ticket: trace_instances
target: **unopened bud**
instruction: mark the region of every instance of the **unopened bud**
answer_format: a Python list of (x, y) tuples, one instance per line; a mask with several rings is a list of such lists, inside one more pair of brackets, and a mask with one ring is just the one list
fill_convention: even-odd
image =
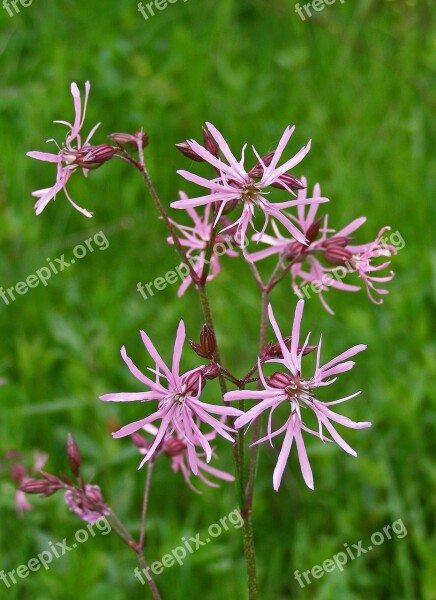
[(78, 478), (80, 471), (81, 458), (79, 448), (75, 441), (70, 433), (68, 433), (67, 440), (67, 454), (68, 464), (72, 473)]
[(14, 480), (18, 482), (22, 480), (26, 475), (27, 474), (27, 470), (25, 466), (18, 464), (16, 464), (11, 467), (11, 475)]
[(334, 236), (332, 237), (327, 239), (323, 241), (323, 246), (327, 248), (333, 246), (341, 247), (345, 247), (354, 239), (347, 236)]
[(185, 393), (196, 395), (201, 391), (199, 386), (201, 385), (201, 389), (203, 389), (206, 383), (203, 376), (201, 368), (190, 373), (183, 379), (182, 384), (186, 385), (186, 389)]
[(191, 347), (197, 355), (203, 358), (208, 358), (208, 357), (204, 352), (200, 344), (197, 343), (192, 340), (188, 340)]
[(219, 157), (219, 148), (217, 143), (209, 132), (206, 127), (202, 127), (203, 138), (205, 147), (211, 154), (217, 158)]
[(212, 329), (205, 323), (200, 334), (200, 343), (201, 347), (205, 354), (207, 358), (212, 358), (216, 350), (216, 341), (214, 333)]
[(130, 435), (132, 441), (138, 448), (143, 449), (148, 447), (149, 443), (142, 435), (137, 432), (136, 432)]
[(47, 481), (42, 479), (30, 479), (20, 484), (19, 489), (25, 493), (30, 494), (40, 494), (44, 496), (48, 496), (54, 494), (60, 486), (54, 486)]
[(331, 246), (326, 249), (324, 253), (325, 259), (330, 263), (334, 265), (343, 265), (350, 261), (353, 255), (350, 251), (344, 248), (335, 246)]
[(102, 144), (95, 146), (88, 145), (76, 150), (64, 150), (63, 152), (64, 158), (67, 163), (67, 168), (72, 169), (78, 167), (89, 170), (98, 168), (104, 163), (111, 159), (117, 151), (116, 148), (108, 144)]
[(133, 150), (138, 150), (138, 144), (140, 141), (143, 149), (148, 145), (148, 137), (147, 133), (141, 131), (134, 134), (120, 133), (114, 133), (107, 136), (116, 143), (123, 148), (128, 147)]
[(279, 177), (276, 181), (271, 184), (271, 186), (279, 189), (283, 189), (287, 190), (289, 188), (295, 190), (305, 189), (306, 187), (301, 181), (292, 175), (285, 173)]
[(184, 441), (180, 439), (174, 437), (170, 437), (165, 439), (162, 446), (163, 450), (168, 456), (172, 457), (177, 456), (183, 453), (186, 449), (186, 445)]
[[(248, 175), (255, 178), (259, 178), (263, 176), (263, 173), (264, 169), (260, 161), (258, 161), (250, 171)], [(275, 152), (276, 151), (272, 151), (262, 157), (261, 158), (263, 164), (267, 167), (270, 165)]]
[(213, 363), (212, 363), (202, 368), (202, 374), (204, 378), (204, 379), (209, 380), (215, 379), (220, 374), (221, 370), (221, 369), (217, 364)]
[[(259, 356), (262, 363), (273, 358), (283, 358), (283, 354), (281, 346), (278, 342), (274, 343), (270, 342), (262, 351)], [(308, 354), (318, 347), (315, 345), (308, 345), (304, 347), (303, 356)], [(290, 350), (291, 342), (292, 339), (290, 335), (283, 338), (283, 340), (285, 345), (288, 350)], [(299, 353), (303, 350), (303, 346), (299, 344), (297, 351)]]
[(319, 234), (320, 226), (322, 221), (322, 217), (320, 217), (310, 225), (305, 234), (307, 239), (308, 239), (309, 243), (311, 243), (316, 240)]
[(269, 379), (269, 385), (274, 388), (283, 389), (289, 385), (293, 382), (293, 378), (289, 373), (279, 372), (275, 372)]
[(176, 148), (186, 157), (197, 162), (205, 162), (205, 159), (204, 159), (197, 154), (191, 147), (189, 142), (185, 141), (180, 143), (175, 144)]
[(308, 246), (300, 242), (296, 241), (292, 242), (285, 248), (284, 255), (286, 259), (291, 260), (296, 258), (307, 250)]

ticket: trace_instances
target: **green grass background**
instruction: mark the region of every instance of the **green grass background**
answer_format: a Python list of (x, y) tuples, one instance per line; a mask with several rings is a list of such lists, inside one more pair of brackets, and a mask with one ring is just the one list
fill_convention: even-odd
[[(271, 479), (277, 452), (263, 447), (257, 480), (254, 519), (261, 599), (274, 600), (436, 599), (435, 467), (434, 334), (434, 196), (435, 20), (431, 0), (350, 0), (332, 5), (303, 22), (296, 14), (292, 0), (191, 0), (174, 4), (145, 21), (133, 0), (73, 2), (37, 0), (12, 17), (0, 8), (0, 213), (0, 283), (6, 289), (43, 266), (47, 257), (71, 256), (73, 246), (102, 229), (111, 243), (106, 252), (97, 251), (8, 306), (0, 301), (0, 373), (9, 380), (0, 390), (0, 454), (12, 447), (30, 456), (34, 448), (50, 452), (49, 470), (65, 469), (64, 441), (70, 430), (81, 444), (86, 476), (101, 485), (110, 504), (136, 533), (145, 471), (137, 472), (138, 457), (128, 440), (111, 440), (110, 429), (140, 417), (145, 407), (102, 404), (97, 398), (102, 392), (139, 389), (118, 355), (122, 344), (140, 365), (147, 360), (137, 332), (144, 327), (168, 359), (178, 319), (185, 318), (189, 337), (194, 338), (202, 325), (200, 306), (192, 289), (180, 300), (173, 285), (145, 302), (136, 291), (137, 281), (148, 282), (177, 265), (177, 256), (165, 243), (166, 232), (136, 173), (116, 160), (89, 175), (88, 181), (75, 175), (69, 188), (75, 200), (96, 213), (91, 221), (74, 211), (61, 195), (38, 219), (33, 215), (31, 191), (51, 184), (54, 168), (26, 158), (28, 149), (44, 149), (44, 140), (55, 136), (60, 142), (65, 131), (52, 120), (73, 118), (69, 82), (92, 82), (87, 124), (103, 121), (96, 142), (112, 131), (133, 131), (142, 126), (149, 133), (148, 166), (166, 205), (184, 184), (174, 171), (191, 166), (173, 147), (176, 142), (199, 135), (200, 124), (209, 119), (221, 129), (236, 151), (246, 141), (265, 153), (272, 148), (287, 124), (298, 124), (288, 153), (312, 138), (314, 147), (300, 168), (312, 183), (319, 180), (330, 199), (330, 222), (340, 227), (359, 215), (368, 215), (361, 237), (366, 242), (386, 223), (400, 232), (407, 244), (394, 260), (396, 274), (384, 306), (373, 306), (364, 294), (329, 294), (337, 315), (330, 317), (314, 298), (306, 303), (304, 330), (323, 335), (326, 360), (357, 342), (369, 344), (355, 368), (330, 389), (335, 398), (361, 388), (364, 394), (344, 409), (351, 418), (373, 421), (373, 429), (345, 434), (360, 455), (357, 460), (314, 439), (307, 442), (317, 487), (313, 493), (304, 486), (294, 451), (279, 493), (273, 492)], [(115, 535), (99, 536), (8, 590), (0, 582), (0, 597), (10, 600), (99, 599), (123, 600), (151, 597), (133, 576), (135, 558)], [(180, 543), (181, 537), (195, 535), (237, 507), (232, 485), (195, 496), (162, 458), (156, 468), (150, 502), (147, 541), (149, 561), (157, 560)], [(233, 529), (190, 557), (182, 568), (172, 567), (156, 578), (164, 599), (204, 598), (214, 600), (246, 598), (244, 566), (239, 532)], [(238, 375), (245, 372), (256, 356), (260, 300), (244, 262), (226, 259), (222, 274), (210, 286), (224, 360)], [(8, 571), (26, 563), (51, 541), (72, 539), (81, 522), (65, 508), (60, 496), (34, 502), (36, 509), (19, 521), (14, 512), (12, 483), (4, 472), (0, 479), (0, 568)], [(293, 577), (294, 569), (307, 570), (361, 539), (367, 546), (372, 533), (401, 518), (409, 533), (402, 539), (394, 539), (301, 590)], [(274, 294), (273, 301), (281, 326), (290, 326), (295, 299), (286, 281)], [(219, 443), (220, 464), (231, 470), (229, 446)], [(187, 349), (184, 367), (199, 363)], [(211, 384), (209, 399), (214, 402), (216, 390)]]

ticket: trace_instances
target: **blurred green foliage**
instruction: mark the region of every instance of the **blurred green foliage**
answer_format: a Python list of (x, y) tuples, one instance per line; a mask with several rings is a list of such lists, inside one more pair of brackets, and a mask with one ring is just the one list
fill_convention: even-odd
[[(138, 528), (144, 471), (136, 472), (139, 458), (128, 440), (111, 440), (111, 429), (143, 415), (143, 406), (104, 405), (96, 399), (103, 392), (139, 389), (118, 355), (123, 343), (140, 366), (148, 361), (137, 331), (144, 328), (168, 358), (179, 318), (184, 317), (189, 337), (195, 338), (202, 324), (199, 303), (192, 289), (180, 300), (173, 285), (145, 302), (136, 291), (137, 281), (148, 282), (177, 265), (177, 258), (138, 175), (116, 160), (84, 179), (75, 175), (69, 188), (74, 200), (96, 213), (89, 221), (73, 210), (61, 194), (38, 219), (33, 215), (31, 191), (51, 184), (55, 169), (25, 157), (26, 150), (43, 148), (46, 138), (62, 139), (64, 131), (53, 119), (72, 119), (70, 81), (93, 83), (86, 123), (103, 122), (94, 139), (103, 142), (106, 133), (144, 128), (149, 134), (148, 165), (165, 204), (176, 198), (179, 188), (198, 193), (174, 173), (190, 164), (173, 148), (175, 143), (198, 134), (205, 119), (217, 124), (236, 151), (246, 141), (265, 153), (272, 148), (287, 124), (298, 124), (288, 151), (296, 151), (311, 137), (314, 145), (301, 167), (311, 183), (319, 181), (330, 200), (330, 223), (340, 227), (361, 214), (369, 217), (361, 238), (368, 242), (385, 223), (399, 231), (407, 244), (395, 259), (396, 276), (383, 306), (373, 306), (364, 294), (329, 294), (336, 316), (326, 314), (316, 299), (306, 302), (304, 330), (323, 335), (325, 359), (356, 343), (369, 344), (354, 368), (330, 390), (338, 397), (362, 388), (363, 394), (345, 409), (351, 418), (373, 421), (373, 429), (345, 434), (360, 455), (357, 460), (314, 439), (307, 442), (315, 477), (315, 493), (305, 488), (293, 454), (280, 493), (273, 493), (271, 478), (278, 451), (263, 447), (258, 473), (254, 518), (261, 597), (270, 600), (436, 599), (435, 555), (436, 419), (432, 376), (435, 372), (434, 319), (434, 195), (435, 21), (431, 0), (356, 0), (333, 4), (303, 23), (290, 0), (191, 0), (174, 4), (145, 21), (133, 0), (107, 3), (38, 0), (12, 17), (0, 9), (1, 92), (0, 97), (0, 284), (6, 289), (46, 264), (46, 257), (71, 256), (73, 246), (103, 229), (111, 243), (105, 252), (95, 251), (66, 271), (8, 305), (0, 301), (0, 372), (9, 382), (0, 388), (0, 455), (12, 447), (30, 456), (34, 448), (50, 452), (49, 470), (65, 469), (64, 442), (70, 430), (82, 448), (88, 477), (101, 485), (110, 503), (135, 533)], [(53, 564), (50, 570), (36, 572), (9, 589), (0, 582), (0, 598), (25, 600), (146, 598), (150, 592), (133, 577), (134, 557), (116, 536), (97, 537)], [(195, 496), (162, 458), (154, 476), (147, 536), (149, 561), (158, 560), (187, 536), (202, 532), (236, 507), (234, 488), (227, 486)], [(245, 597), (245, 575), (239, 531), (231, 530), (190, 557), (182, 568), (173, 567), (157, 578), (163, 598), (220, 600)], [(238, 375), (250, 368), (257, 351), (259, 298), (244, 262), (225, 258), (222, 274), (210, 286), (224, 360)], [(15, 516), (13, 483), (1, 477), (0, 569), (11, 570), (33, 558), (50, 541), (70, 539), (82, 524), (68, 512), (59, 497), (35, 501), (36, 509), (20, 520)], [(361, 539), (367, 544), (372, 533), (401, 518), (409, 531), (405, 538), (388, 541), (357, 560), (301, 589), (293, 572), (307, 570)], [(295, 297), (285, 281), (272, 298), (282, 327), (291, 322)], [(231, 470), (229, 446), (219, 443), (220, 465)], [(188, 348), (183, 359), (186, 367), (197, 361)], [(211, 402), (218, 390), (209, 385)]]

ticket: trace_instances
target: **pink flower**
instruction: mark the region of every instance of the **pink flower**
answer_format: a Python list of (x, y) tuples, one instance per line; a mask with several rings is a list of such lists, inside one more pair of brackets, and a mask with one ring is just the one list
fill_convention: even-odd
[[(246, 144), (243, 148), (241, 160), (236, 159), (222, 135), (211, 123), (207, 123), (208, 132), (217, 145), (227, 162), (219, 158), (194, 140), (187, 141), (186, 146), (196, 155), (213, 166), (220, 176), (210, 180), (184, 170), (177, 171), (185, 179), (210, 190), (210, 194), (196, 198), (179, 200), (170, 205), (175, 208), (183, 209), (216, 203), (219, 207), (215, 220), (215, 225), (225, 210), (236, 204), (243, 204), (242, 213), (232, 226), (237, 224), (240, 239), (244, 239), (248, 225), (252, 225), (256, 207), (260, 209), (265, 217), (264, 231), (271, 216), (282, 223), (293, 237), (302, 243), (306, 243), (306, 238), (301, 232), (281, 210), (302, 204), (300, 199), (274, 204), (265, 198), (268, 188), (275, 185), (293, 192), (286, 182), (285, 175), (305, 157), (310, 149), (310, 142), (305, 146), (292, 158), (279, 167), (278, 163), (295, 127), (287, 127), (281, 138), (275, 151), (269, 155), (267, 160), (261, 158), (254, 148), (252, 149), (260, 162), (248, 173), (244, 166)], [(305, 204), (327, 202), (328, 198), (304, 199)]]
[(113, 433), (113, 437), (118, 438), (130, 435), (147, 425), (157, 420), (161, 421), (156, 437), (141, 463), (140, 467), (153, 457), (155, 450), (166, 436), (176, 433), (186, 442), (188, 463), (195, 476), (199, 470), (199, 460), (195, 447), (199, 444), (206, 454), (207, 463), (212, 459), (212, 449), (205, 434), (201, 432), (199, 426), (204, 423), (212, 427), (214, 431), (229, 441), (234, 441), (228, 432), (234, 432), (232, 428), (213, 417), (210, 413), (227, 416), (239, 416), (242, 412), (230, 407), (208, 404), (200, 401), (199, 397), (205, 382), (202, 372), (202, 367), (198, 367), (181, 375), (179, 374), (180, 362), (185, 336), (184, 322), (180, 321), (175, 342), (171, 370), (167, 367), (150, 339), (145, 332), (141, 331), (142, 339), (146, 348), (156, 365), (154, 381), (145, 375), (135, 366), (127, 355), (124, 346), (121, 351), (122, 356), (130, 371), (139, 381), (148, 387), (150, 391), (135, 393), (114, 393), (103, 395), (100, 399), (106, 401), (146, 401), (157, 400), (159, 409), (150, 415), (126, 426)]
[[(265, 411), (270, 411), (268, 422), (268, 434), (254, 443), (260, 443), (268, 439), (272, 446), (272, 439), (284, 432), (285, 436), (273, 475), (273, 488), (278, 491), (294, 438), (296, 443), (298, 456), (303, 477), (308, 487), (314, 489), (313, 478), (303, 439), (302, 432), (306, 432), (318, 437), (323, 441), (332, 441), (324, 436), (324, 427), (336, 443), (345, 451), (356, 457), (356, 452), (349, 446), (336, 430), (331, 421), (350, 428), (359, 429), (369, 427), (371, 422), (353, 422), (347, 417), (335, 413), (328, 407), (348, 400), (358, 395), (360, 392), (338, 400), (323, 403), (315, 397), (315, 389), (330, 385), (337, 379), (332, 377), (351, 369), (355, 363), (349, 359), (366, 348), (366, 345), (357, 345), (344, 352), (324, 365), (320, 365), (321, 338), (318, 346), (315, 372), (312, 377), (302, 377), (302, 357), (310, 336), (308, 335), (303, 346), (299, 351), (300, 326), (305, 301), (301, 300), (297, 304), (292, 331), (290, 350), (286, 345), (273, 314), (270, 304), (269, 309), (269, 318), (282, 351), (283, 359), (270, 359), (267, 363), (278, 363), (281, 369), (268, 378), (264, 373), (259, 359), (259, 372), (264, 389), (257, 391), (233, 391), (226, 394), (224, 399), (228, 401), (241, 400), (258, 400), (258, 404), (236, 419), (235, 426), (239, 428), (253, 421)], [(277, 407), (284, 403), (289, 405), (289, 416), (284, 424), (272, 433), (272, 416)], [(303, 411), (307, 407), (314, 413), (319, 425), (319, 432), (309, 429), (303, 422)]]
[(102, 516), (109, 516), (111, 513), (104, 501), (100, 487), (97, 485), (86, 484), (83, 489), (76, 488), (66, 490), (64, 497), (65, 501), (69, 508), (73, 512), (83, 520), (89, 523), (94, 523), (99, 520)]
[[(35, 205), (35, 211), (38, 216), (42, 212), (50, 200), (54, 199), (59, 191), (63, 190), (67, 198), (74, 208), (83, 214), (88, 217), (92, 217), (92, 213), (80, 207), (72, 200), (67, 191), (66, 186), (73, 172), (79, 168), (78, 160), (82, 163), (87, 160), (87, 150), (92, 151), (93, 147), (89, 145), (90, 139), (100, 124), (99, 123), (94, 126), (83, 144), (81, 142), (80, 132), (84, 122), (87, 104), (90, 88), (90, 84), (88, 80), (85, 84), (85, 97), (83, 107), (83, 111), (81, 105), (81, 95), (76, 83), (71, 83), (71, 92), (74, 100), (75, 116), (74, 124), (64, 121), (53, 121), (65, 125), (69, 128), (65, 143), (57, 154), (36, 151), (28, 152), (27, 156), (46, 162), (56, 163), (57, 167), (57, 172), (56, 183), (51, 187), (39, 190), (33, 192), (32, 195), (38, 199)], [(83, 168), (83, 172), (86, 177), (87, 170)]]
[[(16, 509), (18, 516), (22, 517), (25, 512), (30, 511), (34, 508), (27, 498), (26, 495), (19, 487), (33, 478), (29, 476), (28, 469), (23, 465), (15, 462), (11, 467), (11, 474), (17, 485), (15, 500)], [(48, 460), (48, 454), (35, 451), (33, 458), (33, 464), (30, 470), (32, 475), (34, 475), (40, 472)]]
[[(186, 256), (197, 274), (201, 276), (207, 260), (206, 255), (206, 249), (209, 243), (213, 229), (213, 224), (211, 220), (211, 206), (210, 204), (205, 207), (204, 216), (200, 216), (194, 208), (187, 207), (186, 211), (194, 223), (194, 227), (182, 225), (172, 220), (172, 224), (177, 228), (182, 235), (179, 239), (182, 246), (187, 249)], [(221, 236), (217, 235), (215, 239), (214, 250), (210, 257), (210, 271), (207, 280), (210, 281), (219, 273), (221, 269), (219, 261), (219, 257), (224, 254), (233, 257), (238, 256), (238, 252), (234, 251), (229, 243), (232, 241), (230, 236)], [(193, 280), (189, 274), (184, 280), (178, 290), (178, 297), (182, 296)], [(180, 192), (181, 199), (187, 199), (187, 194)], [(173, 244), (173, 237), (168, 237), (168, 243)]]
[[(395, 276), (393, 271), (383, 276), (375, 276), (374, 273), (386, 268), (390, 263), (390, 257), (398, 252), (394, 246), (383, 241), (382, 236), (389, 227), (384, 227), (379, 233), (375, 241), (367, 244), (359, 245), (352, 244), (352, 234), (366, 222), (366, 217), (359, 217), (340, 230), (328, 229), (328, 216), (315, 218), (319, 204), (312, 204), (308, 208), (301, 203), (297, 208), (299, 216), (288, 215), (304, 233), (310, 243), (306, 246), (281, 234), (277, 226), (273, 223), (274, 236), (265, 234), (252, 237), (256, 241), (266, 243), (269, 247), (248, 255), (249, 260), (256, 262), (276, 254), (283, 263), (289, 262), (292, 286), (296, 294), (302, 299), (305, 286), (312, 284), (316, 285), (316, 292), (327, 311), (333, 315), (333, 311), (324, 298), (323, 293), (328, 292), (330, 288), (351, 292), (360, 291), (360, 286), (343, 282), (347, 274), (355, 272), (364, 282), (369, 297), (373, 303), (382, 303), (381, 299), (377, 300), (371, 292), (373, 291), (381, 295), (388, 294), (387, 290), (375, 287), (375, 284), (388, 282)], [(313, 198), (320, 198), (321, 190), (317, 183), (313, 192)], [(298, 198), (303, 201), (306, 197), (306, 189), (298, 190)], [(378, 265), (375, 259), (380, 256), (388, 258)], [(306, 180), (302, 177), (302, 183), (306, 186)]]
[[(171, 465), (174, 473), (181, 472), (188, 486), (196, 493), (200, 493), (191, 482), (191, 478), (192, 472), (188, 466), (187, 443), (177, 433), (166, 436), (155, 451), (155, 459), (162, 452), (171, 458)], [(233, 482), (235, 478), (230, 474), (211, 466), (200, 457), (205, 456), (201, 449), (198, 455), (198, 477), (206, 484), (211, 487), (219, 487), (219, 485), (207, 478), (211, 476), (224, 481)], [(141, 454), (145, 455), (153, 442), (147, 442), (142, 436), (138, 436), (144, 441), (138, 440), (135, 433), (135, 438), (134, 442), (139, 448)], [(146, 425), (143, 429), (155, 438), (159, 430), (152, 425)], [(209, 442), (216, 438), (216, 431), (214, 430), (204, 435)], [(200, 446), (198, 439), (195, 446)], [(217, 458), (213, 451), (212, 457)]]

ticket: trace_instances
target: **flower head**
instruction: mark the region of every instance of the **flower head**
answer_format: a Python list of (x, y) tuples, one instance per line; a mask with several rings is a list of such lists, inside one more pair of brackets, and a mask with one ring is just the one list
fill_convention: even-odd
[(100, 487), (97, 485), (86, 484), (83, 488), (71, 488), (66, 491), (64, 497), (66, 503), (72, 512), (73, 512), (83, 520), (89, 523), (94, 523), (99, 520), (102, 516), (108, 516), (111, 514), (109, 509), (104, 501)]
[[(369, 297), (373, 303), (381, 303), (383, 299), (377, 299), (374, 294), (386, 295), (388, 291), (375, 285), (389, 281), (395, 276), (392, 270), (386, 275), (379, 276), (375, 273), (390, 266), (390, 257), (398, 252), (395, 247), (383, 239), (383, 234), (391, 228), (384, 226), (374, 242), (356, 246), (351, 235), (366, 222), (366, 217), (359, 217), (338, 231), (328, 227), (328, 216), (317, 217), (318, 204), (313, 204), (307, 207), (302, 203), (297, 209), (297, 217), (289, 215), (304, 233), (308, 241), (308, 245), (301, 244), (281, 233), (275, 223), (271, 224), (275, 235), (258, 234), (253, 237), (255, 241), (264, 243), (270, 246), (248, 255), (249, 260), (256, 262), (275, 255), (285, 264), (288, 263), (293, 289), (299, 297), (303, 297), (303, 288), (311, 284), (315, 285), (321, 302), (328, 312), (333, 313), (323, 294), (332, 288), (350, 292), (358, 292), (362, 287), (343, 281), (348, 274), (355, 273), (363, 280)], [(316, 184), (313, 191), (313, 199), (321, 196), (320, 186)], [(298, 190), (298, 197), (303, 201), (306, 197), (306, 189)], [(376, 261), (381, 256), (387, 260)], [(307, 181), (302, 177), (302, 181), (305, 186)]]
[[(302, 431), (319, 437), (323, 441), (332, 441), (324, 436), (324, 428), (342, 449), (356, 457), (355, 452), (345, 441), (336, 430), (331, 421), (350, 428), (360, 429), (371, 426), (369, 422), (355, 422), (332, 411), (329, 406), (343, 402), (357, 396), (360, 392), (335, 401), (323, 402), (317, 399), (315, 395), (317, 388), (331, 385), (336, 380), (335, 376), (352, 368), (355, 363), (349, 359), (366, 348), (366, 345), (357, 345), (344, 352), (324, 365), (320, 365), (321, 339), (318, 345), (315, 373), (311, 377), (303, 376), (302, 369), (302, 359), (309, 335), (299, 350), (300, 327), (304, 305), (304, 301), (300, 300), (297, 305), (293, 324), (290, 349), (286, 344), (274, 316), (271, 305), (269, 307), (269, 318), (281, 348), (283, 358), (272, 359), (266, 362), (279, 364), (279, 370), (268, 378), (264, 373), (259, 359), (259, 371), (263, 389), (258, 391), (233, 391), (226, 394), (224, 399), (228, 401), (257, 399), (258, 403), (235, 421), (235, 426), (239, 428), (259, 417), (264, 411), (269, 411), (267, 435), (254, 443), (260, 443), (268, 439), (271, 444), (274, 437), (286, 433), (273, 475), (273, 484), (275, 491), (279, 488), (294, 438), (296, 444), (298, 456), (303, 477), (308, 487), (314, 489), (313, 476), (303, 440)], [(273, 432), (272, 427), (273, 412), (282, 404), (289, 406), (289, 414), (285, 423)], [(303, 409), (309, 409), (315, 414), (319, 428), (317, 432), (310, 429), (303, 423)]]
[[(181, 472), (187, 485), (195, 492), (200, 493), (191, 482), (192, 472), (188, 465), (187, 443), (179, 434), (174, 433), (164, 437), (161, 443), (155, 450), (155, 459), (162, 453), (171, 458), (171, 465), (174, 473)], [(214, 467), (210, 465), (203, 459), (205, 455), (197, 439), (196, 446), (199, 446), (197, 455), (198, 459), (198, 478), (210, 487), (218, 487), (220, 486), (209, 478), (211, 477), (230, 482), (234, 481), (234, 477), (230, 474)], [(134, 434), (132, 437), (134, 442), (138, 447), (141, 454), (145, 455), (153, 443), (148, 441), (139, 434)], [(159, 430), (152, 425), (146, 425), (143, 429), (147, 433), (152, 435), (154, 440)], [(209, 442), (216, 438), (216, 431), (214, 430), (204, 435)], [(212, 457), (216, 458), (214, 451)]]
[(195, 446), (199, 446), (205, 451), (207, 463), (212, 459), (212, 450), (207, 437), (199, 428), (202, 423), (210, 426), (219, 435), (232, 442), (235, 441), (229, 434), (233, 429), (210, 414), (225, 416), (239, 416), (242, 412), (234, 408), (201, 402), (199, 397), (207, 379), (202, 374), (203, 367), (198, 367), (183, 374), (179, 374), (180, 362), (185, 336), (184, 322), (180, 321), (175, 342), (171, 369), (166, 365), (145, 331), (141, 333), (143, 343), (155, 363), (155, 380), (151, 379), (139, 370), (128, 357), (124, 346), (121, 351), (122, 356), (130, 371), (149, 391), (134, 393), (114, 393), (103, 395), (100, 399), (106, 401), (158, 401), (158, 409), (151, 415), (125, 426), (112, 435), (116, 438), (127, 436), (160, 419), (160, 425), (153, 443), (145, 455), (140, 466), (152, 458), (156, 449), (167, 436), (175, 432), (186, 443), (187, 457), (190, 468), (196, 476), (199, 470), (199, 459)]
[(38, 199), (34, 207), (37, 215), (41, 213), (50, 201), (54, 199), (59, 191), (63, 190), (67, 198), (74, 208), (88, 217), (92, 217), (92, 213), (77, 205), (72, 199), (67, 191), (66, 186), (72, 174), (81, 167), (85, 177), (89, 169), (94, 169), (110, 159), (117, 150), (108, 144), (93, 146), (89, 143), (100, 122), (94, 126), (82, 144), (80, 133), (84, 123), (88, 98), (90, 89), (90, 84), (88, 80), (85, 84), (85, 96), (82, 110), (81, 95), (76, 83), (71, 83), (71, 92), (74, 102), (75, 115), (74, 124), (66, 121), (53, 121), (57, 123), (66, 125), (69, 129), (65, 142), (57, 154), (35, 151), (28, 152), (27, 156), (42, 161), (57, 164), (57, 174), (55, 184), (48, 188), (34, 191), (32, 195)]
[[(235, 258), (238, 254), (232, 247), (233, 238), (228, 234), (224, 234), (215, 236), (214, 247), (208, 259), (207, 254), (207, 249), (213, 234), (212, 207), (210, 204), (205, 207), (202, 217), (194, 208), (188, 207), (186, 210), (194, 225), (193, 227), (179, 224), (171, 219), (172, 224), (181, 232), (180, 243), (186, 250), (186, 255), (194, 270), (200, 277), (208, 260), (210, 263), (210, 270), (207, 279), (209, 281), (216, 277), (221, 270), (219, 258), (224, 254)], [(191, 275), (187, 275), (178, 290), (178, 296), (182, 296), (192, 281)], [(187, 195), (180, 191), (180, 199), (187, 199)], [(172, 237), (167, 238), (168, 243), (173, 244), (174, 242)]]
[[(275, 151), (262, 158), (253, 147), (258, 163), (248, 172), (244, 166), (246, 144), (243, 148), (241, 160), (237, 160), (221, 133), (210, 123), (206, 123), (209, 135), (223, 155), (223, 159), (206, 147), (202, 146), (194, 140), (188, 140), (185, 144), (185, 154), (189, 151), (214, 167), (218, 174), (216, 178), (210, 180), (184, 170), (177, 172), (186, 179), (211, 191), (208, 195), (190, 199), (184, 199), (173, 202), (170, 206), (180, 209), (212, 204), (217, 205), (215, 225), (226, 210), (242, 204), (242, 214), (232, 225), (237, 225), (240, 239), (244, 239), (249, 225), (254, 226), (255, 208), (259, 209), (265, 217), (264, 231), (271, 216), (281, 222), (294, 238), (305, 245), (306, 239), (304, 235), (281, 210), (302, 204), (299, 199), (278, 203), (272, 203), (265, 197), (268, 193), (267, 189), (272, 186), (280, 187), (292, 193), (292, 186), (299, 187), (301, 182), (286, 173), (300, 163), (310, 150), (310, 142), (305, 146), (292, 158), (277, 166), (295, 127), (287, 127), (281, 138)], [(327, 198), (307, 199), (303, 202), (307, 204), (329, 201)]]

